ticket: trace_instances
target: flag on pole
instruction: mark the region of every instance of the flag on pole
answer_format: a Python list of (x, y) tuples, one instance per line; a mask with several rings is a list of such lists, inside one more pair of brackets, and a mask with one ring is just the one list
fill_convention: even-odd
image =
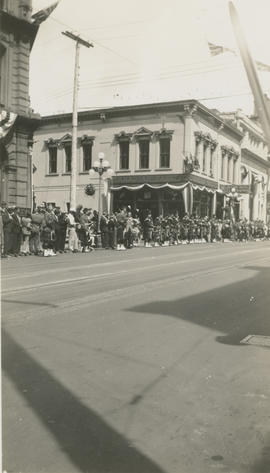
[(270, 65), (265, 64), (259, 61), (255, 61), (256, 65), (257, 65), (257, 69), (261, 71), (270, 72)]
[[(233, 50), (222, 46), (221, 45), (217, 45), (213, 43), (208, 42), (208, 46), (210, 51), (211, 56), (214, 56), (222, 54), (226, 52), (230, 52), (234, 54), (235, 55), (237, 55), (236, 51)], [(264, 72), (270, 72), (270, 65), (268, 65), (259, 61), (255, 61), (255, 63), (257, 67), (258, 70)]]
[(46, 20), (55, 9), (57, 6), (60, 0), (59, 0), (47, 8), (46, 8), (39, 11), (33, 15), (32, 14), (32, 19), (35, 25), (39, 25)]
[(3, 111), (0, 112), (0, 139), (4, 138), (10, 130), (12, 127), (16, 119), (17, 115), (17, 114), (3, 110)]
[(230, 0), (229, 5), (230, 15), (233, 29), (239, 49), (240, 53), (246, 72), (247, 76), (253, 95), (257, 112), (261, 122), (264, 134), (267, 141), (269, 147), (270, 145), (270, 113), (269, 102), (263, 93), (260, 83), (256, 68), (252, 57), (249, 51), (247, 43), (244, 35), (242, 31), (241, 25), (239, 19), (238, 14), (232, 2)]
[(223, 46), (214, 44), (215, 43), (208, 42), (208, 46), (210, 51), (211, 56), (214, 56), (225, 53), (226, 52), (231, 52), (234, 54), (236, 54), (234, 50), (224, 47)]

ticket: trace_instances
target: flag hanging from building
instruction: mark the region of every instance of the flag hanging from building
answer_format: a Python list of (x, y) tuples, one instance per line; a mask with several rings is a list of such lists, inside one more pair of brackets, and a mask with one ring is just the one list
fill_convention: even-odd
[[(234, 50), (227, 48), (223, 47), (223, 46), (208, 42), (208, 46), (210, 51), (211, 56), (214, 56), (222, 54), (226, 52), (230, 52), (234, 54), (234, 55), (238, 55), (237, 54)], [(270, 65), (268, 65), (259, 61), (255, 61), (255, 63), (257, 67), (258, 70), (264, 72), (270, 72)]]
[(39, 11), (33, 15), (32, 14), (32, 19), (35, 25), (39, 25), (46, 20), (55, 9), (57, 6), (60, 0), (59, 0), (47, 8), (46, 8)]
[(3, 110), (3, 111), (0, 112), (0, 139), (4, 138), (10, 130), (12, 127), (16, 119), (17, 115), (17, 114)]

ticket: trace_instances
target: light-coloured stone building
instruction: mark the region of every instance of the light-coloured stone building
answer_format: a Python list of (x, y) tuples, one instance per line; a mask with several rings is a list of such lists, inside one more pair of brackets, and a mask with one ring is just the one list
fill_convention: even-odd
[(242, 131), (244, 135), (241, 146), (240, 187), (236, 189), (239, 190), (241, 195), (240, 216), (252, 220), (260, 219), (265, 221), (269, 220), (270, 212), (267, 208), (267, 196), (269, 188), (269, 173), (270, 163), (268, 158), (269, 154), (268, 147), (263, 135), (261, 127), (256, 117), (246, 117), (241, 110), (232, 113), (222, 114), (221, 116)]
[[(183, 101), (121, 107), (79, 113), (77, 164), (77, 203), (97, 210), (98, 190), (98, 175), (89, 175), (89, 171), (100, 152), (104, 153), (114, 172), (112, 179), (105, 173), (102, 180), (102, 193), (103, 209), (116, 209), (125, 205), (130, 205), (141, 210), (151, 209), (153, 214), (177, 212), (182, 215), (186, 212), (202, 216), (215, 214), (221, 218), (226, 196), (232, 190), (238, 193), (239, 205), (236, 210), (238, 218), (267, 220), (267, 200), (269, 163), (267, 145), (257, 120), (247, 117), (240, 111), (228, 114), (221, 114), (217, 111), (210, 110), (197, 101)], [(64, 210), (68, 209), (71, 161), (71, 114), (64, 114), (45, 117), (36, 133), (33, 160), (37, 169), (34, 175), (34, 189), (37, 205), (45, 201), (58, 205)], [(84, 187), (91, 182), (97, 190), (93, 196), (86, 196)]]
[[(102, 180), (102, 195), (103, 209), (116, 209), (128, 204), (141, 210), (151, 209), (154, 216), (160, 213), (166, 214), (177, 211), (181, 216), (186, 212), (204, 216), (216, 214), (221, 217), (225, 195), (223, 187), (241, 186), (241, 144), (245, 133), (234, 124), (194, 100), (111, 108), (79, 112), (78, 118), (77, 169), (77, 202), (88, 208), (98, 209), (98, 175), (90, 176), (89, 172), (100, 151), (104, 153), (115, 173), (110, 180), (105, 173)], [(59, 206), (64, 210), (68, 210), (71, 162), (71, 113), (43, 117), (41, 125), (35, 134), (35, 142), (33, 152), (33, 161), (36, 168), (34, 175), (34, 191), (36, 203), (49, 202)], [(93, 196), (86, 196), (84, 187), (91, 182), (97, 190)]]

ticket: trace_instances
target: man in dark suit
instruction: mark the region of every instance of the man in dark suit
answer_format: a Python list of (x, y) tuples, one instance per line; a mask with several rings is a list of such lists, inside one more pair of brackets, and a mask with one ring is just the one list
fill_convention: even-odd
[(19, 208), (15, 207), (12, 217), (12, 252), (14, 256), (20, 256), (20, 251), (22, 239), (22, 227), (21, 218), (19, 212)]
[(10, 213), (7, 208), (7, 204), (4, 202), (1, 203), (2, 213), (2, 219), (4, 238), (4, 242), (3, 255), (7, 256), (11, 254), (12, 248), (12, 239), (13, 241), (12, 234), (12, 224), (13, 222), (12, 217)]

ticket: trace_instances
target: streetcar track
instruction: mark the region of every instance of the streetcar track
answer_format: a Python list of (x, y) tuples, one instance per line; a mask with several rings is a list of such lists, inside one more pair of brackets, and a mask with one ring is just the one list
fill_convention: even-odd
[[(221, 266), (211, 269), (193, 271), (193, 272), (165, 278), (158, 280), (135, 284), (132, 282), (130, 286), (123, 287), (93, 294), (88, 295), (83, 297), (79, 296), (74, 299), (61, 302), (55, 307), (46, 307), (37, 309), (33, 309), (13, 312), (14, 313), (8, 315), (6, 319), (2, 316), (2, 321), (3, 325), (11, 325), (23, 322), (30, 319), (38, 319), (46, 315), (54, 317), (64, 312), (65, 314), (79, 310), (94, 304), (102, 304), (107, 302), (116, 298), (127, 298), (139, 294), (144, 294), (150, 291), (162, 288), (167, 284), (173, 285), (182, 281), (199, 278), (229, 271), (236, 269), (245, 269), (247, 262), (241, 263), (237, 262), (237, 263)], [(248, 261), (248, 264), (255, 262), (268, 262), (270, 257), (256, 258)]]

